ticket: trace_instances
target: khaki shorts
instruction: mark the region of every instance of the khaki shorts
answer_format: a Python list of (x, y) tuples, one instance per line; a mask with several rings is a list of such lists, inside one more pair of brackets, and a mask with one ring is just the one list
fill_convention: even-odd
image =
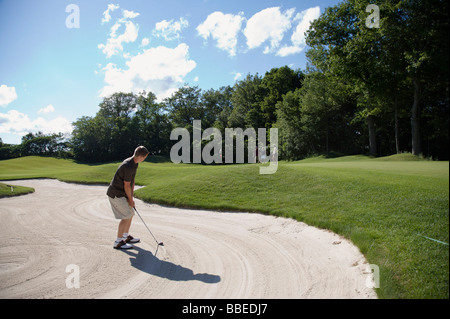
[(133, 217), (134, 216), (134, 212), (133, 208), (129, 205), (126, 197), (116, 197), (112, 198), (108, 196), (114, 215), (116, 219), (129, 219)]

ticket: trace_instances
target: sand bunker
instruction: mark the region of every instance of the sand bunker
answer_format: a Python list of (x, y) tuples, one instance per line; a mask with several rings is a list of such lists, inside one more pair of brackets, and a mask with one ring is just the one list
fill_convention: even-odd
[(17, 197), (0, 199), (0, 231), (3, 239), (0, 243), (0, 298), (193, 298), (376, 298), (375, 292), (369, 286), (371, 273), (365, 258), (353, 244), (335, 234), (288, 219), (257, 214), (216, 212), (163, 207), (136, 200), (136, 207), (158, 240), (164, 242), (165, 247), (158, 247), (138, 217), (134, 218), (130, 233), (142, 240), (133, 250), (119, 251), (112, 248), (118, 221), (114, 219), (106, 195), (106, 186), (86, 186), (45, 179), (38, 180), (9, 181), (8, 184), (35, 187), (35, 193)]

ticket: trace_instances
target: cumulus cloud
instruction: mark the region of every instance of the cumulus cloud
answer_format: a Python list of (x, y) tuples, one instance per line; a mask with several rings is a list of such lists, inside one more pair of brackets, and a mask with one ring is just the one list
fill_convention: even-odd
[(141, 42), (141, 47), (143, 47), (147, 46), (150, 42), (149, 38), (143, 38)]
[(291, 39), (292, 45), (290, 46), (285, 46), (278, 50), (277, 55), (283, 57), (291, 54), (295, 54), (301, 52), (304, 48), (306, 46), (305, 33), (309, 28), (312, 21), (316, 20), (320, 15), (320, 7), (317, 6), (303, 11), (297, 14), (294, 20), (299, 21), (292, 35)]
[[(129, 92), (138, 93), (144, 91), (152, 91), (159, 100), (169, 96), (183, 85), (185, 76), (196, 67), (196, 62), (188, 58), (189, 48), (185, 43), (179, 44), (175, 49), (162, 46), (148, 48), (151, 40), (147, 37), (142, 38), (133, 48), (139, 48), (139, 53), (135, 54), (128, 50), (124, 51), (123, 44), (135, 42), (138, 37), (139, 26), (132, 21), (140, 14), (127, 10), (122, 10), (122, 16), (116, 19), (110, 30), (109, 36), (106, 43), (97, 45), (105, 54), (107, 59), (115, 55), (124, 59), (124, 64), (109, 63), (98, 72), (104, 74), (104, 86), (99, 91), (99, 97), (106, 97), (117, 92)], [(156, 23), (153, 35), (157, 37), (162, 37), (168, 41), (180, 38), (181, 31), (189, 25), (188, 21), (182, 17), (178, 20), (164, 20)], [(113, 7), (108, 6), (108, 15)]]
[(126, 63), (127, 69), (122, 69), (110, 62), (103, 70), (105, 74), (104, 80), (106, 85), (100, 90), (100, 97), (105, 97), (120, 91), (137, 93), (144, 90), (153, 92), (159, 100), (169, 96), (179, 88), (183, 83), (184, 77), (196, 67), (196, 62), (189, 59), (188, 55), (189, 47), (185, 43), (181, 43), (175, 48), (169, 48), (162, 46), (147, 49), (137, 55), (130, 58)]
[[(279, 7), (269, 7), (256, 13), (246, 21), (243, 13), (241, 12), (237, 15), (229, 14), (225, 14), (219, 11), (209, 14), (205, 21), (200, 24), (196, 29), (199, 35), (206, 40), (210, 37), (217, 41), (217, 47), (228, 52), (230, 56), (235, 56), (238, 40), (238, 36), (241, 30), (246, 39), (247, 49), (254, 49), (263, 46), (263, 53), (267, 54), (271, 53), (281, 56), (296, 54), (302, 51), (306, 45), (304, 33), (309, 27), (311, 22), (320, 16), (320, 8), (316, 7), (310, 8), (297, 14), (295, 8), (283, 10)], [(292, 34), (290, 41), (284, 37), (291, 32)], [(241, 28), (245, 22), (245, 28)]]
[[(110, 38), (108, 38), (106, 44), (99, 44), (98, 47), (106, 56), (108, 58), (119, 53), (123, 51), (122, 43), (128, 43), (136, 41), (138, 34), (138, 27), (134, 23), (130, 21), (125, 21), (125, 29), (124, 33), (118, 36), (116, 34), (117, 29), (121, 25), (116, 23), (113, 27), (111, 31)], [(114, 28), (116, 26), (118, 27)]]
[(12, 102), (18, 98), (16, 97), (18, 97), (16, 92), (15, 87), (9, 87), (6, 85), (1, 85), (0, 88), (0, 106), (6, 106)]
[[(102, 50), (108, 59), (112, 56), (123, 52), (123, 43), (131, 43), (137, 40), (138, 34), (139, 26), (130, 20), (138, 16), (140, 14), (126, 10), (122, 10), (122, 18), (117, 19), (114, 25), (111, 27), (109, 37), (106, 42), (106, 44), (98, 44), (98, 48)], [(117, 32), (122, 27), (126, 28), (122, 33), (118, 35)], [(108, 22), (111, 18), (108, 12)], [(108, 4), (108, 11), (110, 7)]]
[(295, 8), (289, 9), (283, 12), (280, 11), (280, 7), (273, 7), (264, 9), (253, 15), (248, 21), (246, 27), (243, 32), (247, 40), (247, 45), (249, 49), (257, 48), (267, 41), (268, 43), (264, 48), (264, 53), (271, 53), (279, 46), (285, 34), (291, 27), (291, 19), (295, 11)]
[(189, 25), (188, 21), (182, 17), (177, 21), (171, 20), (170, 21), (164, 20), (161, 21), (155, 24), (155, 28), (153, 31), (153, 35), (157, 37), (162, 37), (167, 41), (175, 40), (180, 38), (180, 34), (182, 30), (183, 29), (188, 27)]
[(103, 15), (102, 24), (109, 22), (111, 19), (111, 17), (110, 12), (111, 12), (119, 8), (119, 5), (109, 4), (108, 5), (107, 10), (103, 12)]
[(128, 19), (132, 19), (140, 15), (140, 13), (136, 13), (132, 11), (127, 10), (123, 10), (123, 18), (125, 19), (130, 18)]
[(31, 120), (29, 116), (16, 110), (11, 110), (6, 113), (0, 113), (0, 133), (5, 133), (14, 134), (22, 136), (30, 132), (36, 133), (36, 132), (40, 131), (47, 134), (50, 133), (70, 133), (72, 130), (72, 126), (70, 122), (65, 118), (60, 116), (55, 118), (51, 120), (47, 120), (41, 117)]
[(217, 11), (210, 14), (203, 23), (200, 24), (196, 29), (199, 35), (206, 40), (211, 36), (215, 40), (217, 41), (217, 47), (228, 52), (230, 56), (235, 56), (236, 54), (237, 39), (238, 33), (244, 20), (243, 13), (237, 15), (229, 14), (225, 14), (219, 11)]
[(55, 111), (55, 107), (54, 109), (53, 105), (50, 104), (45, 107), (38, 110), (38, 114), (45, 114), (50, 113)]

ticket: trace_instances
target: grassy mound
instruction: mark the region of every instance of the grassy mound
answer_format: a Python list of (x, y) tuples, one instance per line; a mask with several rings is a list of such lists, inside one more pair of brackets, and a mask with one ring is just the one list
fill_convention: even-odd
[(9, 184), (0, 183), (0, 198), (22, 195), (32, 193), (34, 192), (34, 189), (29, 187), (18, 186)]

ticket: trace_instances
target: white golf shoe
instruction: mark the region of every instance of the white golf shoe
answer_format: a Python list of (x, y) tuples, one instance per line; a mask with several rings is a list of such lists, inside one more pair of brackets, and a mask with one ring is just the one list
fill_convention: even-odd
[(116, 241), (115, 240), (114, 244), (113, 248), (116, 249), (129, 249), (133, 248), (133, 246), (127, 243), (123, 240), (122, 240), (118, 242)]

